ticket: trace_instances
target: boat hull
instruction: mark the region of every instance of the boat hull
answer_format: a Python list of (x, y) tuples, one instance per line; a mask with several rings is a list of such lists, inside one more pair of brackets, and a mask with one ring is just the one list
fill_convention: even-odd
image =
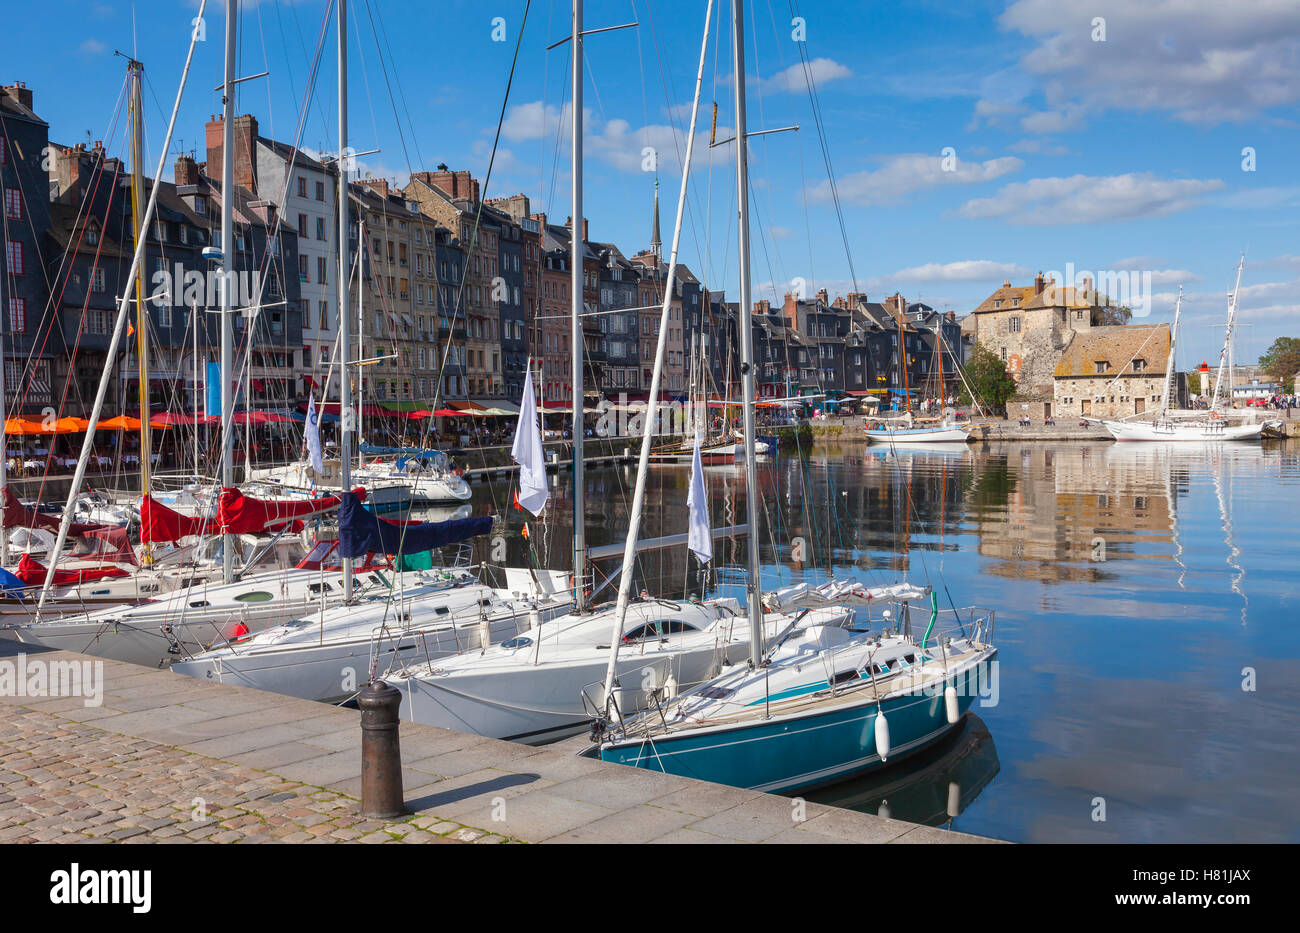
[[(174, 672), (218, 683), (248, 687), (303, 699), (336, 702), (350, 697), (368, 679), (372, 665), (380, 678), (395, 665), (415, 660), (437, 659), (480, 647), (477, 625), (458, 629), (450, 625), (437, 630), (420, 630), (394, 634), (378, 644), (372, 637), (342, 639), (319, 645), (291, 645), (230, 656), (202, 656), (175, 662), (171, 667)], [(494, 642), (526, 630), (529, 620), (526, 612), (492, 621), (489, 631)]]
[[(583, 703), (582, 686), (604, 682), (608, 658), (601, 653), (588, 662), (542, 665), (512, 670), (509, 677), (476, 673), (391, 679), (387, 681), (402, 692), (400, 715), (403, 719), (453, 730), (536, 745), (579, 734), (590, 726), (592, 707)], [(623, 683), (652, 686), (665, 684), (670, 676), (679, 684), (699, 683), (711, 677), (718, 659), (714, 644), (688, 650), (620, 656), (617, 674)], [(644, 709), (649, 701), (648, 690), (633, 686), (622, 693), (626, 716)], [(749, 647), (739, 642), (728, 646), (729, 661), (741, 658)]]
[(884, 766), (927, 747), (960, 726), (975, 697), (958, 697), (959, 715), (954, 723), (948, 721), (942, 692), (934, 696), (910, 695), (886, 699), (881, 703), (892, 739), (887, 759), (882, 759), (875, 745), (877, 706), (868, 696), (851, 705), (811, 714), (795, 714), (730, 726), (681, 730), (601, 745), (600, 758), (605, 761), (765, 792), (790, 792), (839, 782)]
[(969, 439), (968, 432), (970, 427), (962, 426), (954, 427), (922, 428), (891, 430), (877, 430), (869, 429), (864, 432), (868, 442), (873, 443), (903, 445), (912, 444), (953, 443), (966, 443)]
[(1101, 422), (1116, 441), (1192, 442), (1253, 440), (1260, 438), (1264, 427), (1264, 423), (1230, 424), (1223, 420), (1185, 423), (1169, 422), (1129, 422), (1105, 420)]

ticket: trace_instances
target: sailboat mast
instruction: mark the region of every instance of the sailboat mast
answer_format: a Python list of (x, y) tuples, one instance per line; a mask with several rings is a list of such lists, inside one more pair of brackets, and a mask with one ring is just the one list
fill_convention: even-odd
[[(221, 251), (223, 269), (220, 291), (221, 348), (220, 355), (221, 403), (222, 487), (234, 487), (233, 451), (234, 445), (234, 386), (231, 379), (233, 356), (233, 327), (231, 301), (234, 282), (232, 267), (234, 256), (233, 233), (234, 99), (238, 0), (226, 0), (224, 83), (223, 88), (223, 125)], [(223, 537), (223, 583), (233, 583), (234, 536), (227, 533)]]
[[(337, 290), (340, 371), (340, 492), (349, 492), (351, 484), (350, 435), (355, 424), (351, 398), (351, 387), (348, 366), (351, 342), (348, 293), (348, 281), (350, 269), (349, 248), (348, 203), (349, 187), (348, 181), (347, 38), (347, 0), (339, 0), (337, 29), (338, 79), (338, 224), (337, 235), (339, 260)], [(353, 561), (347, 557), (343, 561), (343, 595), (345, 602), (351, 600), (353, 588)]]
[(898, 328), (899, 332), (899, 361), (902, 384), (907, 413), (911, 414), (910, 397), (910, 392), (907, 369), (907, 359), (905, 338), (906, 334), (903, 322), (902, 313), (899, 312)]
[(580, 613), (586, 609), (585, 579), (586, 563), (585, 532), (583, 410), (584, 399), (583, 372), (584, 351), (582, 321), (583, 301), (583, 192), (582, 171), (583, 149), (583, 35), (583, 0), (572, 0), (572, 35), (571, 174), (572, 180), (570, 237), (571, 241), (571, 364), (573, 439), (573, 563), (574, 611)]
[(358, 242), (356, 274), (356, 280), (358, 287), (358, 312), (357, 323), (358, 363), (357, 369), (358, 379), (357, 393), (358, 397), (357, 419), (358, 431), (358, 469), (362, 468), (364, 456), (360, 450), (365, 438), (364, 425), (364, 367), (360, 362), (364, 357), (364, 286), (362, 262), (366, 246), (366, 237), (364, 224), (358, 215)]
[(744, 0), (733, 0), (733, 53), (736, 127), (735, 131), (739, 245), (739, 284), (743, 427), (744, 431), (747, 521), (748, 525), (747, 609), (751, 630), (751, 662), (755, 667), (762, 663), (763, 643), (759, 550), (758, 499), (759, 495), (757, 465), (754, 453), (755, 428), (754, 405), (755, 383), (752, 346), (752, 309), (750, 303), (750, 258), (745, 61), (744, 54)]
[(1180, 314), (1182, 295), (1182, 285), (1180, 287), (1176, 305), (1173, 326), (1171, 332), (1171, 341), (1165, 375), (1165, 382), (1160, 415), (1163, 419), (1168, 412), (1171, 392), (1171, 385), (1175, 377), (1175, 352)]
[(1211, 403), (1211, 410), (1217, 409), (1220, 391), (1223, 383), (1225, 363), (1228, 367), (1227, 375), (1229, 382), (1228, 389), (1229, 401), (1231, 401), (1231, 382), (1232, 378), (1231, 365), (1231, 351), (1232, 331), (1236, 310), (1241, 277), (1244, 264), (1244, 253), (1239, 262), (1235, 284), (1229, 302), (1224, 344), (1222, 350)]
[[(706, 16), (691, 118), (683, 164), (681, 185), (659, 323), (657, 344), (646, 410), (633, 499), (626, 540), (605, 682), (607, 700), (613, 692), (617, 675), (618, 650), (622, 641), (633, 581), (636, 549), (642, 519), (652, 440), (659, 418), (659, 396), (669, 328), (670, 310), (676, 283), (676, 268), (698, 117), (700, 94), (708, 48), (709, 28), (713, 4), (710, 0), (706, 8)], [(658, 228), (657, 195), (656, 191), (656, 233)], [(658, 274), (658, 258), (656, 254), (654, 271)]]
[[(149, 378), (148, 333), (144, 291), (144, 271), (141, 265), (136, 271), (136, 326), (140, 413), (140, 460), (142, 492), (147, 493), (150, 489), (151, 459), (151, 440), (149, 402)], [(137, 246), (144, 239), (141, 224), (143, 208), (143, 149), (142, 132), (141, 63), (131, 59), (128, 66), (130, 77), (130, 122), (132, 167), (131, 184), (131, 200), (134, 240)], [(142, 546), (143, 562), (146, 566), (152, 562), (151, 547), (146, 541)]]

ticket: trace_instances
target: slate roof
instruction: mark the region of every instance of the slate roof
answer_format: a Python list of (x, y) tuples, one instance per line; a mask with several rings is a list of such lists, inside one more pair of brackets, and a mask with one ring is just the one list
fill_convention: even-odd
[[(1059, 361), (1054, 374), (1056, 378), (1162, 374), (1165, 370), (1170, 348), (1170, 329), (1168, 324), (1150, 325), (1120, 325), (1094, 328), (1076, 333)], [(1131, 362), (1135, 357), (1146, 361), (1146, 368), (1139, 372), (1132, 369)], [(1097, 373), (1095, 363), (1105, 361), (1110, 364), (1106, 373)]]

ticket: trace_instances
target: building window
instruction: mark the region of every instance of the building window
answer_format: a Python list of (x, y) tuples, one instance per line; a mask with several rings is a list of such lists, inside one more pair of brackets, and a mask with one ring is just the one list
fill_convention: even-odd
[(17, 275), (25, 275), (24, 251), (22, 243), (17, 241), (6, 241), (6, 248), (8, 265), (10, 274)]
[(307, 198), (307, 183), (305, 177), (297, 177), (297, 192), (299, 197)]
[(5, 215), (7, 219), (21, 221), (23, 218), (21, 193), (19, 189), (11, 187), (6, 187), (5, 192)]
[(326, 331), (330, 328), (329, 310), (327, 301), (319, 301), (319, 311), (320, 329)]
[(1013, 333), (1019, 333), (1021, 330), (1021, 319), (1019, 316), (1010, 317), (1010, 331)]
[(309, 276), (309, 258), (305, 255), (299, 254), (299, 275), (300, 281), (305, 283), (310, 281)]
[(101, 293), (106, 290), (105, 281), (105, 270), (101, 267), (96, 267), (91, 270), (91, 290), (97, 293)]
[[(323, 202), (325, 199), (325, 187), (323, 181), (317, 181), (315, 184), (315, 200)], [(302, 195), (305, 196), (305, 190)]]
[(1146, 361), (1141, 358), (1135, 358), (1132, 362), (1132, 367), (1134, 372), (1141, 372), (1146, 370)]
[(327, 273), (327, 261), (325, 257), (318, 257), (318, 282), (324, 284), (328, 282)]
[(1103, 374), (1109, 371), (1110, 364), (1106, 361), (1095, 361), (1095, 374)]
[(301, 238), (306, 238), (308, 235), (308, 220), (307, 215), (303, 213), (299, 213), (298, 218), (298, 233)]
[(9, 301), (9, 330), (13, 333), (26, 333), (26, 299), (12, 296)]

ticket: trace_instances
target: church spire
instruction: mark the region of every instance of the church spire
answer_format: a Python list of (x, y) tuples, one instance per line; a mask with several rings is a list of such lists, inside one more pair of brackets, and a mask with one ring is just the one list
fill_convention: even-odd
[(658, 183), (657, 177), (655, 183), (653, 217), (651, 244), (651, 251), (653, 254), (657, 265), (662, 262), (662, 246), (660, 234)]

